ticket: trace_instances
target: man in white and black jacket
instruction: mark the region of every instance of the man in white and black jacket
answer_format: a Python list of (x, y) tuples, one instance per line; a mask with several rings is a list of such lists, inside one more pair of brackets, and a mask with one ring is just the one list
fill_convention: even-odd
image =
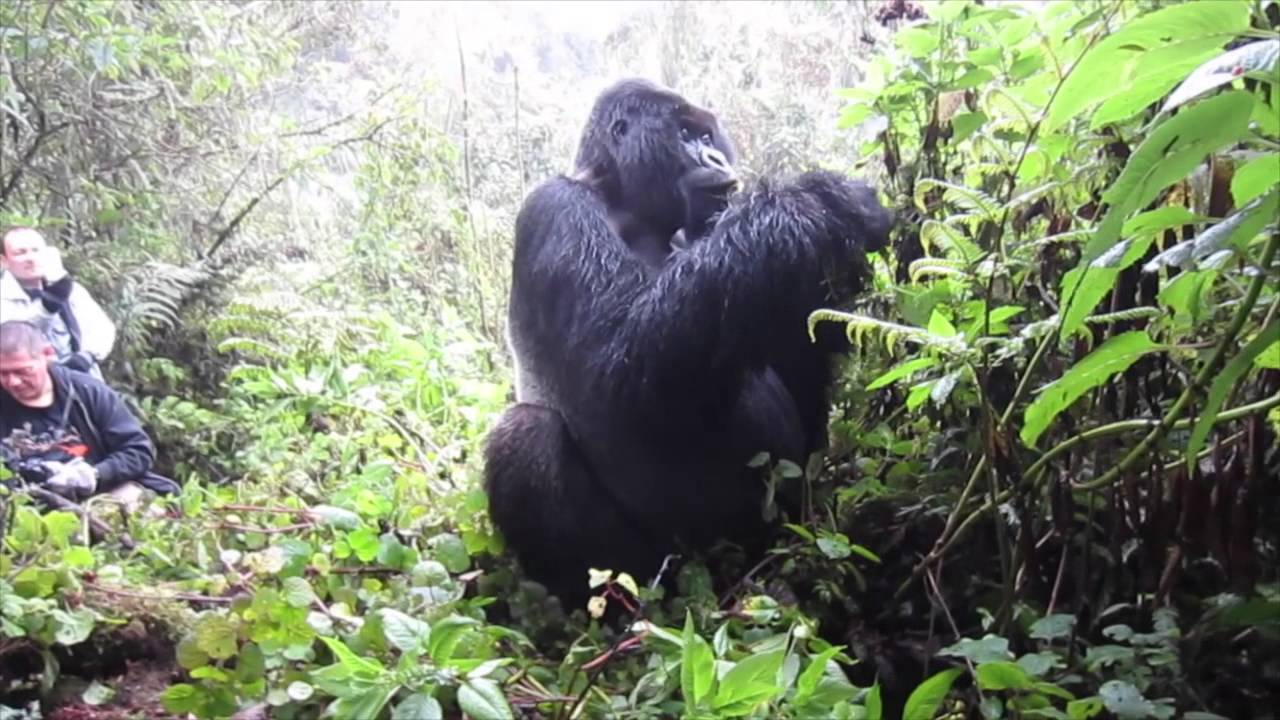
[(60, 363), (103, 379), (98, 365), (111, 353), (116, 337), (116, 327), (86, 289), (67, 274), (57, 248), (48, 244), (38, 231), (24, 226), (7, 229), (0, 239), (0, 320), (23, 320), (35, 325), (49, 339)]
[(179, 489), (175, 482), (151, 472), (155, 448), (140, 424), (114, 390), (90, 375), (57, 364), (53, 347), (38, 327), (23, 321), (0, 322), (0, 439), (9, 457), (22, 457), (25, 463), (38, 463), (43, 487), (76, 502), (99, 493), (109, 493), (131, 509), (138, 507), (146, 489), (165, 494)]

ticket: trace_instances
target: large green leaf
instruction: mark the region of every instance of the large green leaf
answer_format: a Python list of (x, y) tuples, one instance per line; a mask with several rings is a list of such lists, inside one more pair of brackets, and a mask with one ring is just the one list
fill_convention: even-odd
[(1273, 39), (1257, 41), (1221, 54), (1195, 69), (1170, 96), (1160, 111), (1166, 112), (1212, 89), (1229, 83), (1246, 73), (1256, 73), (1274, 80), (1277, 61), (1280, 57), (1280, 39)]
[(1060, 378), (1044, 387), (1024, 413), (1024, 421), (1020, 436), (1023, 442), (1029, 447), (1033, 447), (1039, 437), (1053, 420), (1080, 397), (1084, 392), (1105, 382), (1115, 374), (1125, 370), (1142, 355), (1162, 347), (1151, 340), (1144, 331), (1132, 331), (1112, 337), (1071, 368)]
[(1095, 130), (1108, 124), (1121, 122), (1128, 119), (1164, 96), (1176, 85), (1185, 79), (1190, 72), (1221, 50), (1222, 44), (1221, 36), (1213, 36), (1168, 46), (1142, 54), (1131, 65), (1131, 75), (1123, 82), (1121, 90), (1101, 104), (1092, 116), (1090, 128)]
[(1204, 446), (1209, 433), (1228, 394), (1246, 372), (1251, 369), (1254, 359), (1280, 339), (1280, 321), (1274, 321), (1247, 344), (1215, 377), (1210, 387), (1204, 406), (1189, 438), (1186, 450), (1188, 469), (1192, 466), (1196, 456)]
[(721, 679), (714, 703), (716, 711), (725, 715), (744, 715), (750, 713), (759, 704), (768, 700), (780, 691), (776, 677), (785, 657), (785, 651), (780, 649), (775, 651), (755, 654), (747, 657), (736, 663)]
[[(1076, 268), (1065, 275), (1062, 282), (1063, 312), (1062, 335), (1070, 335), (1082, 326), (1084, 319), (1114, 282), (1114, 275), (1105, 267), (1095, 267), (1094, 263), (1113, 249), (1128, 216), (1135, 210), (1150, 203), (1162, 189), (1182, 179), (1203, 161), (1204, 157), (1237, 140), (1245, 134), (1254, 102), (1252, 96), (1243, 92), (1231, 92), (1197, 104), (1167, 121), (1150, 134), (1132, 155), (1118, 179), (1104, 195), (1108, 210), (1088, 243)], [(1097, 273), (1097, 281), (1089, 276)]]
[(987, 690), (1019, 690), (1033, 687), (1034, 681), (1024, 668), (1013, 662), (1002, 661), (996, 662), (983, 663), (976, 668), (976, 675), (980, 688)]
[(417, 653), (422, 651), (431, 635), (431, 629), (429, 624), (397, 610), (385, 607), (381, 611), (384, 633), (387, 640), (400, 650), (407, 653)]
[(457, 696), (459, 707), (466, 713), (477, 720), (512, 720), (514, 716), (498, 684), (492, 680), (482, 678), (468, 680), (459, 688)]
[(1256, 157), (1237, 168), (1232, 178), (1231, 190), (1236, 206), (1240, 207), (1266, 192), (1272, 187), (1280, 183), (1280, 153), (1271, 152)]
[(952, 668), (938, 673), (929, 678), (922, 683), (910, 694), (904, 707), (902, 716), (903, 720), (932, 720), (951, 688), (955, 680), (962, 672), (961, 668)]
[(1129, 90), (1134, 84), (1123, 81), (1133, 72), (1129, 67), (1149, 51), (1169, 45), (1185, 45), (1198, 48), (1197, 42), (1211, 37), (1224, 43), (1248, 29), (1250, 8), (1246, 2), (1207, 2), (1174, 5), (1138, 18), (1100, 42), (1087, 52), (1072, 69), (1058, 91), (1042, 125), (1042, 132), (1052, 132), (1083, 111), (1113, 96)]
[(715, 676), (713, 652), (705, 640), (696, 634), (691, 614), (687, 612), (683, 635), (683, 647), (681, 674), (681, 689), (687, 709), (693, 709), (710, 693)]

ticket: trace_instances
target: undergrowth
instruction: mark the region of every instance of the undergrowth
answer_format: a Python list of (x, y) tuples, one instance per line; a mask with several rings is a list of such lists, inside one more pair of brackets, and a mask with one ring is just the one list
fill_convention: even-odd
[[(892, 249), (876, 259), (875, 291), (856, 307), (816, 312), (812, 323), (842, 322), (857, 350), (834, 404), (831, 451), (804, 466), (779, 462), (769, 482), (804, 484), (804, 513), (780, 525), (773, 551), (749, 562), (728, 548), (707, 557), (672, 558), (652, 582), (599, 569), (583, 580), (597, 594), (586, 608), (565, 608), (518, 574), (489, 525), (478, 477), (482, 436), (509, 399), (501, 349), (452, 301), (422, 306), (244, 295), (206, 320), (200, 337), (227, 367), (214, 392), (186, 393), (203, 382), (192, 365), (159, 356), (136, 363), (139, 408), (182, 492), (131, 518), (93, 500), (117, 534), (91, 546), (80, 518), (64, 511), (41, 515), (20, 495), (6, 495), (0, 571), (0, 718), (179, 717), (363, 718), (763, 718), (1263, 718), (1280, 708), (1280, 601), (1275, 514), (1279, 509), (1280, 329), (1276, 250), (1280, 242), (1280, 89), (1276, 89), (1280, 5), (1242, 0), (1207, 3), (1062, 2), (1029, 7), (952, 2), (927, 6), (931, 17), (902, 30), (862, 83), (844, 92), (843, 126), (867, 131), (861, 157), (881, 161), (900, 217)], [(379, 279), (395, 264), (362, 237), (359, 268)], [(139, 679), (160, 676), (162, 688), (139, 693)], [(176, 307), (165, 306), (157, 329), (171, 328)]]

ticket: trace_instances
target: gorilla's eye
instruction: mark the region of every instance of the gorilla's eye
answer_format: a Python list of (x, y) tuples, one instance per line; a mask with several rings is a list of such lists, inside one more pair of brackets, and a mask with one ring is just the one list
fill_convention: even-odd
[(689, 143), (696, 136), (698, 142), (707, 145), (711, 145), (713, 138), (710, 132), (691, 129), (686, 126), (682, 126), (680, 130), (681, 140)]

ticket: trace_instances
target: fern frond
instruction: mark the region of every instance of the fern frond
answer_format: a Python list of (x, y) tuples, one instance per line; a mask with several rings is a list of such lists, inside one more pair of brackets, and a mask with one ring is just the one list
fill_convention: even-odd
[(918, 327), (899, 324), (863, 315), (827, 309), (820, 309), (812, 312), (809, 317), (808, 324), (811, 341), (816, 341), (815, 330), (817, 323), (825, 321), (844, 323), (846, 336), (851, 343), (861, 346), (864, 336), (873, 330), (883, 336), (887, 345), (892, 349), (893, 345), (902, 342), (912, 342), (953, 355), (963, 354), (968, 348), (962, 337), (958, 335), (949, 337), (940, 336)]
[(921, 275), (939, 275), (953, 277), (969, 278), (969, 274), (963, 269), (968, 263), (958, 260), (950, 260), (939, 258), (927, 257), (915, 260), (909, 266), (909, 276), (912, 283), (918, 282)]

